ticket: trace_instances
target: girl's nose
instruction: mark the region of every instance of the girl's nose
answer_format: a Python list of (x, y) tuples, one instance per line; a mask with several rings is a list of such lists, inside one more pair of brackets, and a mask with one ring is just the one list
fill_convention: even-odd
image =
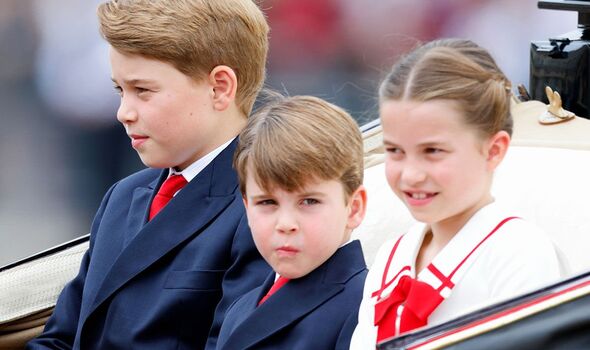
[(424, 182), (427, 177), (425, 171), (418, 166), (414, 164), (407, 164), (403, 169), (401, 176), (401, 180), (407, 185), (414, 186)]

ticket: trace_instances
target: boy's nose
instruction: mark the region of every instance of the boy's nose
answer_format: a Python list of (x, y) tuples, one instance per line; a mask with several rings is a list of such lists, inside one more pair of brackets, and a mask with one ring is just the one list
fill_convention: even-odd
[(123, 98), (121, 98), (120, 106), (119, 107), (117, 111), (117, 119), (120, 123), (124, 124), (136, 121), (137, 119), (137, 113), (134, 108), (131, 108), (131, 107), (127, 101)]
[(298, 227), (297, 222), (292, 214), (285, 210), (279, 216), (276, 223), (276, 227), (275, 227), (278, 232), (285, 233), (294, 233), (298, 231)]

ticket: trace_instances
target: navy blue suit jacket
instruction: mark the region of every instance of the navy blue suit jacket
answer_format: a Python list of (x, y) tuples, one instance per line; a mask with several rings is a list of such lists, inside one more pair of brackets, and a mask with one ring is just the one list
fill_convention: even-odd
[(146, 169), (116, 183), (105, 195), (92, 226), (89, 250), (83, 258), (78, 276), (65, 287), (59, 298), (54, 312), (41, 335), (28, 344), (27, 349), (203, 349), (208, 340), (210, 348), (214, 348), (220, 326), (227, 308), (240, 296), (262, 283), (270, 269), (257, 252), (249, 230), (235, 172), (232, 168), (232, 159), (236, 144), (236, 139), (175, 196), (151, 221), (147, 221), (151, 201), (167, 174), (166, 170)]
[(219, 335), (217, 349), (231, 350), (260, 349), (297, 349), (306, 350), (349, 349), (350, 341), (358, 319), (358, 310), (362, 298), (364, 282), (367, 274), (367, 270), (359, 241), (354, 241), (342, 247), (326, 262), (304, 277), (290, 281), (258, 307), (257, 304), (274, 283), (275, 274), (271, 273), (263, 285), (240, 298), (228, 311)]

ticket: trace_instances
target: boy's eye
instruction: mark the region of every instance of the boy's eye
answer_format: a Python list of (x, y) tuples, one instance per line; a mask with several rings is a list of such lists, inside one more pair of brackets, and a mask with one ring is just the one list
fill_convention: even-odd
[(436, 154), (444, 152), (445, 151), (439, 148), (434, 147), (430, 147), (425, 149), (425, 153), (430, 154)]
[(119, 86), (118, 85), (114, 85), (113, 87), (116, 93), (120, 95), (121, 97), (123, 93), (123, 92), (122, 88)]
[(140, 94), (144, 93), (149, 92), (149, 90), (145, 88), (139, 87), (137, 87), (135, 88), (137, 93)]
[(263, 199), (265, 200), (260, 200), (256, 202), (256, 205), (266, 206), (275, 205), (276, 203), (277, 202), (271, 199)]
[(307, 206), (316, 204), (320, 203), (319, 201), (313, 198), (304, 198), (301, 203)]

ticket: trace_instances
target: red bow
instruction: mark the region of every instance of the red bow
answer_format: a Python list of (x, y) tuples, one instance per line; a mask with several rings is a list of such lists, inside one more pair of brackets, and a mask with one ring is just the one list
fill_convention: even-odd
[[(430, 315), (440, 304), (444, 299), (433, 287), (428, 284), (405, 275), (400, 278), (397, 285), (389, 296), (377, 302), (375, 306), (375, 316), (374, 323), (378, 328), (377, 342), (426, 325)], [(400, 317), (399, 326), (399, 333), (396, 333), (397, 310), (400, 305), (404, 306)]]

